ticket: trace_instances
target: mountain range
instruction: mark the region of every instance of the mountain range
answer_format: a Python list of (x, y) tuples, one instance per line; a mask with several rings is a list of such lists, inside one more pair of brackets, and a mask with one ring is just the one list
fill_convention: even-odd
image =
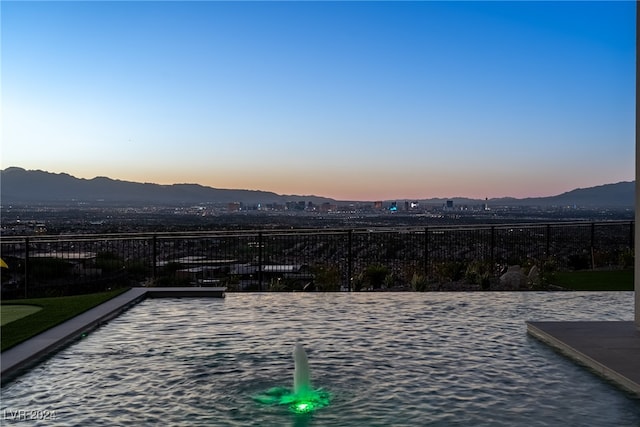
[[(217, 204), (238, 202), (249, 205), (293, 202), (300, 201), (316, 203), (347, 203), (326, 197), (306, 195), (282, 195), (272, 192), (253, 190), (231, 189), (221, 189), (203, 186), (198, 184), (181, 184), (165, 185), (124, 181), (105, 177), (98, 177), (91, 179), (77, 178), (65, 173), (54, 173), (38, 170), (27, 170), (17, 167), (11, 167), (0, 171), (0, 199), (2, 204), (19, 203), (55, 203), (86, 202), (152, 204), (189, 204), (210, 203)], [(531, 198), (495, 198), (487, 201), (494, 205), (529, 206), (565, 206), (625, 208), (635, 206), (635, 181), (608, 184), (587, 188), (580, 188), (554, 196)], [(458, 204), (484, 204), (486, 200), (453, 197), (449, 199)], [(416, 200), (422, 204), (444, 204), (447, 199), (433, 198)]]

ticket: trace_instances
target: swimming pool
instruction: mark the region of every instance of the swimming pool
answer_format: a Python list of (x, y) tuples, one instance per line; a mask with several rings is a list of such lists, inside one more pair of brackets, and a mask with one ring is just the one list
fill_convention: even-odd
[[(226, 299), (147, 299), (2, 388), (2, 419), (16, 422), (15, 411), (53, 411), (56, 419), (35, 420), (43, 425), (91, 425), (338, 426), (538, 426), (559, 425), (640, 426), (640, 401), (560, 355), (526, 334), (525, 320), (633, 320), (633, 292), (597, 293), (371, 293), (227, 294)], [(306, 415), (293, 414), (287, 407), (262, 405), (251, 397), (272, 387), (292, 387), (293, 373), (292, 347), (300, 341), (308, 354), (312, 385), (331, 393), (331, 405)]]

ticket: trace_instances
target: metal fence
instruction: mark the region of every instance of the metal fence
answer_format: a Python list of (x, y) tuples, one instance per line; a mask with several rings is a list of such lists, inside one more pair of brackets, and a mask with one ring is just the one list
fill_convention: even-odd
[(9, 298), (68, 295), (98, 291), (119, 286), (142, 285), (165, 286), (225, 286), (232, 291), (278, 291), (299, 290), (352, 291), (383, 288), (394, 289), (419, 288), (427, 284), (466, 281), (488, 290), (508, 265), (537, 266), (541, 271), (610, 268), (631, 268), (633, 264), (634, 222), (563, 222), (544, 224), (520, 224), (476, 226), (436, 226), (419, 228), (306, 230), (88, 235), (14, 237), (1, 239), (1, 256), (9, 268), (2, 270), (2, 297)]

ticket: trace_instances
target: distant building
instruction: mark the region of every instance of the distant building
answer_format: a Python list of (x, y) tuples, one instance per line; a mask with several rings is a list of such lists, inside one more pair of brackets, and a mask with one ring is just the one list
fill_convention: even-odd
[(291, 211), (304, 211), (306, 207), (306, 202), (304, 201), (300, 201), (296, 202), (290, 201), (291, 202), (286, 202), (286, 210)]
[(454, 204), (453, 200), (447, 200), (446, 203), (446, 209), (448, 210), (452, 210), (454, 208)]
[(231, 202), (233, 203), (228, 203), (227, 208), (228, 211), (231, 212), (235, 212), (240, 211), (242, 207), (241, 203), (237, 202)]
[(320, 205), (320, 212), (325, 212), (325, 213), (329, 212), (333, 212), (337, 210), (337, 205), (329, 203), (330, 202), (325, 202)]
[(378, 201), (374, 202), (374, 209), (379, 210), (381, 210), (383, 207), (383, 202), (381, 201)]

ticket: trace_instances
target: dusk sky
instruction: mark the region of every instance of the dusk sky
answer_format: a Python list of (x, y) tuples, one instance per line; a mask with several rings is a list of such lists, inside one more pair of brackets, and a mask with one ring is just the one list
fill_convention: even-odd
[(137, 182), (194, 183), (220, 188), (257, 189), (285, 194), (316, 195), (348, 200), (418, 199), (436, 197), (521, 197), (554, 195), (577, 188), (635, 179), (635, 1), (581, 2), (270, 2), (17, 2), (1, 1), (2, 169), (12, 166), (66, 173), (83, 178), (102, 176)]

